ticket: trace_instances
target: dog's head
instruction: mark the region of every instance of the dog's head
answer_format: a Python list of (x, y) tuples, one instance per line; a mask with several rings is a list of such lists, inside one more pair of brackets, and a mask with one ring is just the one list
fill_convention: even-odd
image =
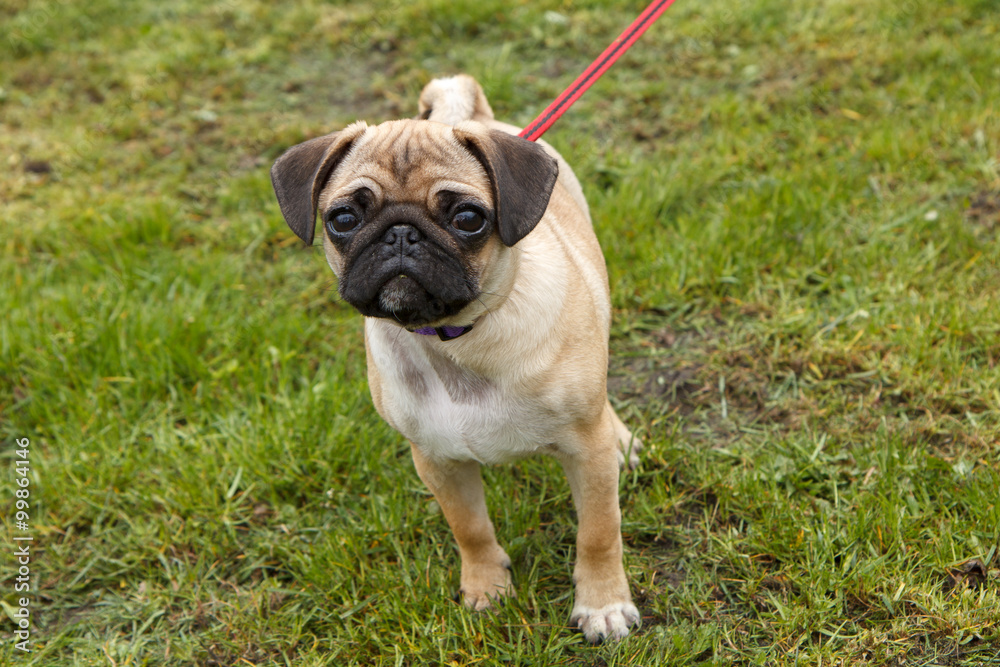
[(495, 297), (510, 286), (514, 269), (510, 249), (534, 228), (544, 214), (557, 177), (557, 163), (540, 145), (471, 121), (452, 126), (425, 120), (396, 120), (373, 127), (358, 122), (341, 131), (298, 144), (280, 156), (271, 169), (272, 182), (286, 223), (305, 243), (312, 244), (317, 210), (322, 222), (325, 254), (338, 279), (341, 297), (366, 316), (385, 318), (409, 328), (447, 324), (468, 325), (466, 307)]

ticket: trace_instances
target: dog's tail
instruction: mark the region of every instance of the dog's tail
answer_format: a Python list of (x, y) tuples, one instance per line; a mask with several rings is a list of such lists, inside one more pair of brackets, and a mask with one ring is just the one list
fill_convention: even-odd
[(492, 120), (494, 116), (481, 87), (476, 80), (467, 75), (459, 75), (454, 77), (434, 79), (425, 86), (421, 93), (419, 100), (420, 118), (452, 125), (468, 120), (483, 121)]

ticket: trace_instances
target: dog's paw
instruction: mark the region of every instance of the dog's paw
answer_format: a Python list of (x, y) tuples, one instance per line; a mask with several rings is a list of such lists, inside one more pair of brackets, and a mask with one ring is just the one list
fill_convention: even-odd
[(600, 643), (607, 639), (616, 640), (622, 639), (628, 635), (631, 627), (641, 625), (641, 618), (637, 609), (630, 601), (625, 603), (612, 603), (598, 609), (594, 609), (583, 606), (576, 606), (571, 615), (570, 623), (581, 630), (587, 640), (592, 643)]
[(508, 559), (506, 565), (483, 565), (473, 568), (463, 568), (460, 594), (463, 599), (464, 606), (471, 610), (478, 611), (488, 610), (504, 597), (515, 597), (515, 593), (510, 572)]
[(627, 469), (632, 470), (638, 467), (640, 461), (639, 454), (643, 447), (642, 441), (626, 430), (624, 435), (619, 435), (619, 448), (617, 454), (619, 466), (622, 470)]
[(643, 447), (642, 440), (634, 435), (625, 425), (611, 407), (609, 403), (607, 408), (610, 412), (612, 424), (616, 441), (618, 446), (617, 451), (618, 464), (621, 469), (635, 469), (639, 464), (639, 453)]

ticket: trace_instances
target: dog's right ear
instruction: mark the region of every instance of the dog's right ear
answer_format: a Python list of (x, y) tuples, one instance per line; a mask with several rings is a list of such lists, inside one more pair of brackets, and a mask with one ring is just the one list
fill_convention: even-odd
[(314, 237), (316, 211), (320, 194), (337, 165), (342, 161), (355, 141), (368, 127), (363, 123), (355, 123), (342, 131), (309, 140), (290, 148), (277, 159), (270, 171), (272, 183), (282, 213), (288, 225), (306, 244), (311, 245)]

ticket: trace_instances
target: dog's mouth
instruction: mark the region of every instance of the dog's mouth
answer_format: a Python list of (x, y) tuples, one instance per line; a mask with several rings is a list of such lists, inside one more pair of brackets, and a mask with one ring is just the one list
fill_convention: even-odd
[(443, 300), (433, 296), (423, 289), (417, 281), (409, 276), (402, 274), (389, 280), (381, 289), (378, 294), (379, 306), (387, 312), (394, 314), (403, 314), (409, 316), (418, 311), (423, 312), (432, 319), (437, 319), (444, 315), (446, 306)]
[(388, 279), (369, 299), (363, 300), (352, 299), (345, 295), (345, 299), (363, 315), (388, 319), (409, 328), (426, 325), (458, 313), (475, 297), (470, 293), (461, 294), (433, 293), (424, 287), (416, 278), (401, 272)]

